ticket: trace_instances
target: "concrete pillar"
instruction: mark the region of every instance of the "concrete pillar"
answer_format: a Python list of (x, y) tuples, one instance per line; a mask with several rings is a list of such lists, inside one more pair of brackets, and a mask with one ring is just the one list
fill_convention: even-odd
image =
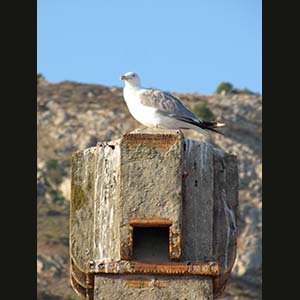
[(211, 144), (204, 141), (197, 141), (184, 138), (181, 132), (169, 130), (143, 130), (125, 134), (121, 139), (110, 142), (100, 143), (93, 147), (74, 153), (72, 160), (71, 204), (70, 217), (70, 240), (71, 282), (76, 292), (87, 299), (117, 299), (196, 299), (203, 300), (214, 299), (222, 293), (235, 259), (237, 231), (236, 227), (238, 208), (238, 181), (237, 160), (235, 156), (214, 148)]

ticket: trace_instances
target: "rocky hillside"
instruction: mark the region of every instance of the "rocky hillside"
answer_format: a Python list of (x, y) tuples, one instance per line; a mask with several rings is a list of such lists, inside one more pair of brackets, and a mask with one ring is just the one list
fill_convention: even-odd
[[(38, 252), (37, 261), (38, 283), (38, 300), (55, 299), (62, 299), (67, 300), (78, 299), (69, 284), (68, 230), (70, 186), (70, 162), (71, 154), (77, 150), (93, 146), (99, 141), (107, 141), (120, 138), (122, 134), (135, 129), (141, 127), (129, 114), (122, 96), (122, 88), (77, 83), (68, 81), (55, 84), (42, 80), (38, 84), (37, 97), (38, 149), (38, 183)], [(220, 95), (176, 94), (191, 109), (195, 108), (199, 103), (206, 104), (216, 119), (224, 122), (228, 125), (223, 131), (225, 136), (212, 134), (212, 142), (227, 152), (231, 152), (237, 155), (239, 159), (240, 187), (240, 208), (238, 254), (235, 266), (225, 294), (220, 300), (231, 299), (261, 299), (261, 266), (262, 262), (261, 251), (261, 190), (262, 182), (261, 151), (261, 124), (262, 100), (260, 96), (246, 95)], [(184, 131), (185, 136), (195, 139), (203, 139), (198, 133), (191, 131)]]

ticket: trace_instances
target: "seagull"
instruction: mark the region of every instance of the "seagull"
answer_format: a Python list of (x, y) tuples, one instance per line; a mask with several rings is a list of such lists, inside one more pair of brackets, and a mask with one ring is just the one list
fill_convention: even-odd
[(193, 129), (207, 137), (208, 136), (207, 130), (222, 134), (214, 128), (219, 128), (224, 126), (226, 124), (215, 121), (204, 121), (199, 118), (185, 106), (181, 102), (180, 100), (169, 93), (156, 89), (145, 89), (141, 87), (141, 80), (137, 73), (133, 72), (127, 72), (119, 78), (125, 82), (123, 93), (124, 99), (132, 116), (140, 123), (147, 127), (152, 128), (181, 129)]

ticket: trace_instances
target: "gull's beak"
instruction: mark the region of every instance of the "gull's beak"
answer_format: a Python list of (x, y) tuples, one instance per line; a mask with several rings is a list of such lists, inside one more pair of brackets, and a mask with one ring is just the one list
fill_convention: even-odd
[(123, 74), (120, 78), (120, 80), (126, 80), (128, 78), (124, 75)]

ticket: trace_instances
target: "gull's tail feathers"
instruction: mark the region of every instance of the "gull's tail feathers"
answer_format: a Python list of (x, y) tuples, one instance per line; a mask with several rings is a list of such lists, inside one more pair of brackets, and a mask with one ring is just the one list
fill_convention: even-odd
[(215, 121), (202, 121), (201, 127), (204, 129), (212, 131), (222, 135), (224, 135), (223, 133), (215, 129), (216, 128), (220, 128), (226, 126), (225, 123), (223, 123)]
[(219, 122), (215, 121), (202, 121), (203, 124), (208, 127), (213, 128), (218, 128), (226, 126), (226, 124), (224, 123)]
[(217, 122), (215, 122), (215, 127), (219, 128), (220, 127), (224, 127), (227, 125), (225, 123)]

